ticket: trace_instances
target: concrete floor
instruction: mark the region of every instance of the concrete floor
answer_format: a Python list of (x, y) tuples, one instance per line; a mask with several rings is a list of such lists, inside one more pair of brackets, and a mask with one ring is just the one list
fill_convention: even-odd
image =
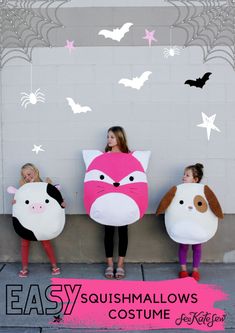
[[(103, 330), (106, 332), (112, 332), (104, 327), (98, 330), (60, 327), (56, 328), (49, 324), (52, 318), (46, 315), (39, 316), (34, 314), (28, 315), (22, 315), (6, 314), (7, 310), (7, 306), (6, 285), (22, 285), (22, 288), (26, 290), (30, 284), (35, 284), (40, 286), (40, 290), (44, 290), (51, 283), (50, 266), (47, 264), (30, 264), (30, 273), (27, 279), (21, 279), (17, 276), (20, 269), (20, 263), (8, 263), (0, 265), (0, 333), (65, 333), (88, 332), (100, 332)], [(235, 333), (235, 264), (202, 264), (200, 269), (201, 273), (201, 279), (200, 283), (216, 285), (222, 288), (224, 292), (231, 296), (228, 300), (218, 303), (219, 308), (225, 310), (227, 315), (225, 327), (226, 327), (226, 332)], [(154, 281), (169, 280), (177, 277), (178, 269), (178, 264), (126, 264), (126, 280)], [(104, 264), (61, 264), (61, 275), (58, 277), (65, 278), (94, 279), (103, 280)], [(180, 329), (156, 330), (152, 330), (151, 332), (177, 333), (202, 332), (197, 330), (188, 330)], [(150, 332), (148, 331), (136, 331), (134, 332)], [(225, 331), (216, 331), (218, 333)], [(128, 331), (121, 331), (124, 333)]]

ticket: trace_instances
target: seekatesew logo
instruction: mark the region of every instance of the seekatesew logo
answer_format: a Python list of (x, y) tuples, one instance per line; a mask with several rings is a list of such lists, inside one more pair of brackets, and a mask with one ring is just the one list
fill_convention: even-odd
[(181, 317), (177, 318), (175, 321), (176, 325), (180, 325), (179, 326), (184, 322), (191, 326), (194, 322), (198, 324), (199, 325), (205, 325), (209, 327), (213, 327), (215, 323), (220, 322), (224, 322), (226, 317), (226, 314), (224, 314), (220, 316), (218, 314), (214, 313), (206, 312), (202, 311), (200, 312), (192, 312), (185, 314), (187, 313), (182, 313)]

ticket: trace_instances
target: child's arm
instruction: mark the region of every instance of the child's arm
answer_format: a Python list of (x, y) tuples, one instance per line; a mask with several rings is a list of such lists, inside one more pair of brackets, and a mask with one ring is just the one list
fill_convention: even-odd
[(20, 187), (24, 185), (25, 183), (23, 179), (20, 179), (19, 184)]
[(61, 204), (61, 207), (66, 208), (66, 204), (64, 200)]

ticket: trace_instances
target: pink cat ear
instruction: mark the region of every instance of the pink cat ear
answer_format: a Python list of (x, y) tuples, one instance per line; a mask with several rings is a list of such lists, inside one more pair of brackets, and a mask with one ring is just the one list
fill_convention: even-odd
[(147, 169), (149, 160), (151, 153), (151, 151), (134, 151), (132, 154), (141, 164), (145, 172)]
[(10, 186), (7, 188), (7, 192), (11, 194), (14, 194), (19, 190), (15, 188), (16, 187)]
[(59, 184), (55, 184), (54, 187), (55, 187), (59, 190), (61, 190), (61, 185)]
[(82, 152), (83, 154), (83, 158), (86, 166), (86, 170), (87, 169), (93, 160), (97, 157), (103, 154), (101, 151), (97, 150), (83, 150)]

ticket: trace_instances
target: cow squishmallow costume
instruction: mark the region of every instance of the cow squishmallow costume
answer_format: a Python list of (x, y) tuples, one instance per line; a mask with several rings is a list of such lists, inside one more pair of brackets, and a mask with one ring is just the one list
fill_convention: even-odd
[(32, 183), (28, 183), (17, 189), (11, 186), (7, 188), (8, 193), (15, 194), (14, 199), (16, 202), (13, 206), (13, 212), (12, 216), (13, 220), (13, 225), (16, 232), (21, 238), (31, 241), (41, 241), (50, 240), (58, 236), (63, 230), (65, 222), (65, 210), (61, 205), (63, 201), (60, 191), (54, 186), (50, 184), (42, 182), (34, 182)]
[(85, 208), (88, 214), (95, 221), (104, 225), (117, 226), (121, 226), (128, 225), (135, 222), (141, 218), (147, 210), (148, 204), (148, 186), (145, 172), (147, 168), (150, 155), (150, 151), (136, 151), (132, 153), (112, 152), (103, 153), (97, 150), (83, 150), (83, 156), (86, 167), (86, 171), (84, 183), (84, 200)]
[(215, 195), (207, 185), (196, 183), (183, 183), (170, 189), (170, 191), (164, 196), (159, 205), (157, 211), (157, 215), (165, 213), (165, 223), (168, 234), (174, 241), (183, 244), (197, 244), (206, 242), (214, 236), (217, 230), (218, 224), (218, 218), (222, 219), (223, 215), (221, 207)]

